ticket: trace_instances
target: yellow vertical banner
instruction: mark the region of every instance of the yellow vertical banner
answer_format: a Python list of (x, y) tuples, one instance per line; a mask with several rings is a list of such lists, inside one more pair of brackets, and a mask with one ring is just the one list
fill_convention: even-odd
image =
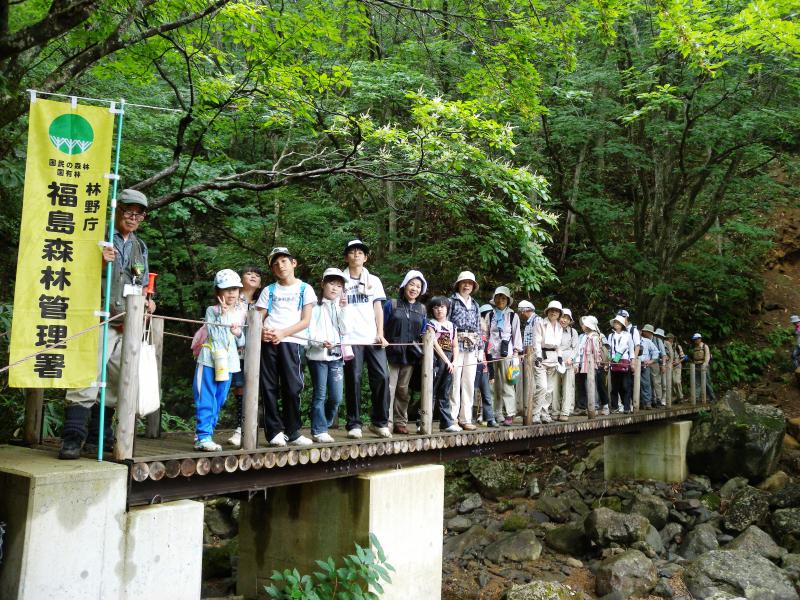
[(101, 310), (101, 280), (102, 262), (100, 242), (105, 239), (107, 204), (114, 118), (109, 108), (33, 99), (30, 108), (26, 169), (14, 300), (10, 355), (11, 364), (33, 353), (37, 356), (10, 369), (10, 387), (41, 388), (85, 388), (96, 380), (100, 328), (68, 340), (70, 336), (99, 323), (96, 311)]

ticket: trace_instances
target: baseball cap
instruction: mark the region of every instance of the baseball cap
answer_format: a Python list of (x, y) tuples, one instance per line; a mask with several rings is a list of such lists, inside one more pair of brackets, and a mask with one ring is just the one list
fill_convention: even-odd
[(344, 251), (345, 256), (350, 250), (356, 249), (360, 249), (367, 255), (369, 255), (369, 247), (363, 242), (359, 239), (355, 239), (347, 242)]
[(132, 189), (124, 189), (120, 194), (119, 199), (118, 197), (119, 202), (127, 204), (137, 204), (147, 208), (148, 206), (148, 201), (146, 195), (139, 191)]
[(271, 267), (275, 259), (281, 256), (285, 256), (289, 258), (294, 258), (290, 252), (287, 247), (274, 247), (271, 251), (268, 257), (268, 263), (270, 267)]

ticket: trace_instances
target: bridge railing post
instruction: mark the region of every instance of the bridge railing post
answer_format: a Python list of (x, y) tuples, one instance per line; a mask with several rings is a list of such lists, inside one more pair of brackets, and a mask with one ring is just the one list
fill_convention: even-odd
[(641, 377), (641, 361), (638, 357), (633, 360), (633, 382), (632, 405), (632, 410), (637, 412), (640, 408)]
[[(151, 328), (152, 342), (155, 348), (158, 377), (159, 398), (164, 397), (161, 393), (162, 385), (162, 366), (163, 350), (164, 328), (164, 320), (159, 318), (152, 318), (150, 326)], [(146, 416), (146, 438), (156, 439), (160, 437), (161, 429), (161, 408)]]
[(427, 329), (423, 337), (423, 346), (422, 367), (421, 382), (420, 417), (422, 432), (425, 435), (430, 435), (432, 431), (434, 380), (433, 373), (434, 351), (434, 333), (432, 329)]
[(245, 382), (243, 404), (242, 441), (243, 450), (253, 450), (257, 447), (258, 431), (258, 410), (259, 380), (261, 356), (261, 338), (263, 323), (262, 314), (256, 310), (249, 310), (247, 316), (245, 336), (244, 377)]
[(707, 365), (703, 364), (700, 368), (700, 390), (701, 402), (705, 405), (708, 401), (706, 388), (707, 380)]
[(126, 300), (126, 310), (122, 346), (117, 405), (117, 426), (116, 441), (113, 451), (114, 460), (125, 460), (132, 459), (136, 424), (136, 412), (138, 392), (139, 358), (142, 344), (145, 298), (140, 295), (127, 295)]
[(32, 445), (41, 443), (41, 437), (43, 413), (43, 407), (44, 389), (40, 388), (27, 388), (25, 391), (25, 413), (23, 435), (24, 443)]
[[(597, 389), (596, 380), (596, 368), (594, 351), (589, 351), (587, 358), (586, 393), (587, 399), (587, 411), (588, 419), (594, 419), (596, 415)], [(589, 341), (587, 338), (587, 346)]]
[(693, 362), (689, 363), (690, 385), (690, 401), (692, 406), (696, 405), (697, 401), (696, 394), (696, 366)]
[(523, 424), (527, 426), (531, 425), (533, 418), (533, 409), (535, 389), (534, 360), (533, 347), (529, 346), (524, 349), (523, 360), (523, 368), (524, 378), (523, 383), (524, 407)]

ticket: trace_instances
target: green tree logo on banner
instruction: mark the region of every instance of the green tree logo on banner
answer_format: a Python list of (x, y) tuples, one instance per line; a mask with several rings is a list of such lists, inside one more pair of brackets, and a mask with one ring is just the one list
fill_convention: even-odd
[(84, 118), (79, 115), (73, 114), (64, 114), (54, 119), (51, 124), (48, 132), (51, 143), (60, 151), (70, 155), (79, 154), (89, 149), (93, 142), (94, 138), (94, 132), (89, 122)]

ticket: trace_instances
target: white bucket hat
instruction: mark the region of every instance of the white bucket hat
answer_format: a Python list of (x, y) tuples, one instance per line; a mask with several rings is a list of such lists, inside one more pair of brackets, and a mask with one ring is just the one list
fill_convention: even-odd
[(535, 311), (535, 307), (532, 302), (525, 300), (523, 300), (518, 303), (517, 309), (519, 313), (520, 312), (524, 310), (528, 310)]
[(614, 322), (618, 322), (622, 325), (623, 329), (625, 329), (627, 325), (625, 317), (621, 315), (616, 315), (610, 322), (611, 326), (613, 327)]
[(415, 270), (408, 271), (399, 287), (401, 289), (405, 287), (412, 279), (420, 279), (422, 283), (421, 294), (419, 295), (423, 295), (426, 293), (428, 285), (426, 280), (424, 276), (419, 270)]
[(555, 300), (553, 300), (546, 306), (548, 307), (544, 310), (546, 315), (548, 311), (552, 309), (558, 310), (559, 314), (559, 317), (564, 311), (562, 305), (559, 301)]
[(214, 286), (220, 289), (241, 288), (243, 287), (240, 276), (234, 271), (230, 269), (224, 269), (216, 273), (214, 280)]
[(641, 329), (642, 333), (647, 332), (652, 333), (650, 334), (655, 334), (655, 332), (654, 328), (652, 324), (647, 324)]
[(494, 298), (498, 295), (503, 295), (507, 297), (509, 305), (513, 304), (513, 298), (510, 289), (506, 286), (498, 286), (495, 290), (490, 300), (490, 304), (495, 305), (495, 301)]
[(474, 286), (473, 293), (479, 289), (479, 285), (474, 274), (470, 271), (462, 271), (458, 276), (453, 286), (457, 289), (458, 285), (461, 281), (471, 281)]
[(563, 308), (562, 312), (562, 316), (568, 316), (572, 322), (574, 319), (571, 310), (568, 308)]
[(489, 304), (484, 304), (479, 307), (479, 311), (481, 315), (482, 314), (486, 312), (489, 312), (493, 310), (493, 307)]
[(796, 315), (792, 315), (790, 318), (790, 322), (792, 323), (796, 323), (800, 322), (800, 316)]
[(656, 328), (654, 334), (655, 336), (663, 338), (665, 337), (665, 333), (663, 329), (661, 328)]
[(601, 333), (599, 329), (597, 318), (591, 315), (587, 315), (582, 317), (581, 317), (580, 321), (581, 325), (587, 327), (587, 328), (596, 332)]

